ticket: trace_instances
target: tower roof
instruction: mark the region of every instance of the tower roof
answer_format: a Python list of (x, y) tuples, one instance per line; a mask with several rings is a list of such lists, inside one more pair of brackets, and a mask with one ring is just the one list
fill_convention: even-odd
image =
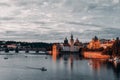
[(99, 40), (98, 39), (98, 37), (96, 36), (92, 39), (95, 41)]
[(66, 46), (70, 46), (68, 42), (67, 36), (64, 41), (64, 44), (62, 45)]
[(80, 43), (78, 39), (79, 38), (77, 38), (74, 44), (75, 46), (79, 46), (82, 45), (81, 41)]
[(76, 42), (79, 42), (78, 38), (76, 38)]
[(71, 39), (73, 39), (73, 34), (71, 34)]
[(64, 42), (66, 45), (68, 42), (68, 40), (66, 36)]

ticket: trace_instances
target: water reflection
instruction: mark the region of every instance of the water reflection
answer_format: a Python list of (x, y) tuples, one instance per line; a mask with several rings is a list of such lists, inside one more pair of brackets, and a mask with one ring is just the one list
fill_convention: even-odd
[[(19, 54), (17, 55), (0, 55), (0, 75), (0, 80), (17, 80), (18, 76), (19, 78), (20, 76), (21, 80), (41, 80), (39, 79), (46, 80), (120, 80), (120, 64), (112, 63), (114, 62), (109, 62), (105, 60), (95, 59), (85, 59), (80, 57), (76, 54), (72, 54), (56, 55), (52, 55), (52, 59), (50, 55), (41, 55)], [(48, 70), (46, 71), (41, 71), (43, 67), (46, 69)], [(5, 61), (4, 57), (8, 57), (7, 61), (6, 59)], [(29, 56), (26, 59), (25, 55)], [(15, 75), (17, 76), (14, 76)]]
[(53, 61), (57, 62), (56, 61), (57, 59), (57, 55), (55, 54), (54, 54), (52, 56)]
[(116, 79), (116, 80), (120, 80), (120, 64), (114, 63), (110, 63), (112, 64), (111, 68), (113, 69), (114, 75)]
[(90, 67), (91, 68), (94, 70), (99, 71), (101, 67), (103, 67), (105, 62), (107, 61), (105, 60), (100, 60), (94, 59), (90, 59), (88, 63), (88, 64)]
[[(86, 66), (84, 67), (88, 66), (89, 69), (92, 70), (91, 76), (92, 74), (93, 76), (93, 80), (95, 80), (99, 78), (99, 79), (103, 79), (104, 80), (104, 78), (107, 79), (116, 80), (120, 80), (120, 64), (119, 63), (109, 62), (107, 60), (101, 59), (88, 59), (86, 64), (79, 64), (82, 66)], [(77, 67), (79, 70), (80, 65), (79, 68), (76, 63), (76, 61), (82, 61), (80, 62), (84, 61), (83, 62), (86, 60), (80, 57), (78, 56), (80, 55), (72, 54), (66, 54), (64, 55), (59, 56), (57, 55), (52, 55), (53, 61), (55, 61), (61, 59), (63, 62), (64, 60), (64, 67), (68, 67), (72, 75), (72, 71), (75, 72), (72, 70), (76, 70)], [(88, 69), (84, 70), (87, 71), (87, 70)], [(110, 71), (111, 71), (112, 71), (111, 73)], [(110, 73), (109, 75), (109, 71)], [(111, 75), (113, 76), (110, 76)]]
[(73, 70), (73, 55), (70, 55), (69, 60), (69, 62), (71, 70)]

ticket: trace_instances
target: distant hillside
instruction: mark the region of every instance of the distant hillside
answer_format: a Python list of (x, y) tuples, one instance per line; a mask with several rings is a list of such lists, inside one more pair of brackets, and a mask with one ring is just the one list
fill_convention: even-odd
[(0, 47), (1, 45), (5, 47), (7, 45), (12, 45), (13, 44), (21, 47), (32, 48), (44, 48), (48, 50), (51, 50), (52, 46), (53, 43), (49, 43), (41, 42), (24, 42), (10, 41), (0, 41)]

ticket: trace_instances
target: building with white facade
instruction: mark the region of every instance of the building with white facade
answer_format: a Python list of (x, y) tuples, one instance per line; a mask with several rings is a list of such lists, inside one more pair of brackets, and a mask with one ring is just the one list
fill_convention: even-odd
[(63, 44), (62, 49), (61, 51), (66, 52), (79, 52), (79, 50), (82, 46), (82, 44), (83, 43), (79, 42), (78, 38), (74, 41), (73, 35), (71, 33), (71, 37), (69, 42), (67, 38), (67, 36), (65, 39)]

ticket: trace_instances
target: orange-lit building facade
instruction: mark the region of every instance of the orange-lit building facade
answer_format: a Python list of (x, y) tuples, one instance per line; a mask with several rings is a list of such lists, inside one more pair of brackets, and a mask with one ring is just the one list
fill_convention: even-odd
[(100, 41), (96, 35), (92, 40), (93, 41), (90, 41), (87, 47), (89, 49), (97, 49), (102, 48), (106, 49), (108, 47), (112, 47), (113, 43), (114, 45), (115, 40), (114, 39), (112, 40), (108, 40)]
[(59, 53), (59, 44), (55, 43), (54, 45), (53, 43), (52, 50), (52, 55), (56, 55), (56, 57)]
[(101, 44), (99, 39), (95, 36), (92, 40), (92, 42), (91, 40), (87, 47), (89, 49), (97, 49), (101, 48)]
[(112, 47), (115, 41), (114, 39), (110, 40), (107, 40), (101, 43), (101, 48), (102, 46), (105, 50), (107, 47)]
[(54, 45), (53, 43), (52, 50), (52, 58), (55, 62), (56, 61), (58, 53), (59, 53), (58, 44), (56, 42)]

